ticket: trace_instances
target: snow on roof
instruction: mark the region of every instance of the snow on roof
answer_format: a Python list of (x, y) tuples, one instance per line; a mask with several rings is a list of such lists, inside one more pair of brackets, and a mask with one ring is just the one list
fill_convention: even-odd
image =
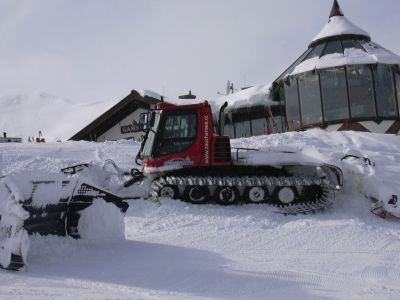
[(312, 41), (312, 43), (316, 42), (316, 41), (330, 37), (345, 35), (359, 35), (364, 36), (370, 39), (370, 34), (355, 25), (349, 21), (346, 17), (342, 16), (334, 16), (329, 19), (329, 21), (322, 30)]
[(210, 104), (213, 108), (213, 111), (219, 111), (219, 108), (226, 102), (228, 102), (227, 110), (238, 109), (243, 107), (258, 106), (256, 105), (265, 106), (271, 106), (279, 104), (273, 101), (270, 97), (270, 90), (271, 84), (267, 84), (265, 85), (260, 85), (245, 89), (233, 94), (225, 95), (218, 96), (215, 101), (211, 101)]
[(341, 53), (328, 54), (321, 57), (315, 57), (304, 61), (297, 66), (290, 75), (293, 75), (317, 69), (322, 69), (334, 67), (347, 65), (370, 64), (382, 63), (383, 64), (400, 64), (400, 57), (392, 52), (381, 47), (373, 42), (361, 42), (361, 44), (365, 50), (353, 48), (345, 49), (343, 54)]
[[(232, 94), (225, 95), (221, 95), (217, 97), (213, 100), (207, 99), (208, 103), (209, 103), (214, 114), (218, 113), (222, 105), (226, 102), (228, 102), (227, 110), (232, 110), (241, 108), (246, 107), (255, 106), (259, 105), (268, 107), (269, 106), (278, 105), (279, 103), (271, 100), (270, 95), (270, 90), (271, 84), (267, 84), (265, 85), (260, 85), (248, 88), (237, 92)], [(200, 98), (195, 99), (168, 99), (168, 102), (173, 104), (180, 105), (201, 103), (207, 100)]]
[(144, 89), (140, 89), (136, 91), (143, 97), (147, 96), (150, 97), (157, 99), (161, 101), (162, 100), (162, 96), (156, 92), (149, 90)]

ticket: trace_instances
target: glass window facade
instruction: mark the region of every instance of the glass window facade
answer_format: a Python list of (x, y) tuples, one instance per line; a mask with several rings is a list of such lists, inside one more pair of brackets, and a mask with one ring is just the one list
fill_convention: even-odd
[(380, 117), (397, 117), (398, 113), (397, 108), (392, 69), (390, 65), (379, 64), (372, 66), (375, 84), (375, 89), (377, 105), (378, 115)]
[(225, 115), (224, 135), (227, 135), (231, 138), (237, 138), (283, 132), (283, 128), (282, 109), (280, 104), (269, 107), (256, 106), (249, 109), (234, 111)]
[(306, 51), (284, 72), (281, 75), (277, 80), (279, 80), (285, 77), (286, 74), (288, 74), (292, 73), (297, 66), (303, 61), (305, 57), (307, 57), (309, 53), (314, 49), (312, 48), (308, 48), (307, 51)]
[[(376, 64), (372, 65), (355, 65), (341, 66), (302, 73), (291, 76), (280, 81), (285, 93), (279, 97), (285, 101), (285, 106), (282, 112), (286, 118), (284, 128), (291, 131), (306, 127), (326, 123), (339, 123), (347, 120), (351, 121), (385, 119), (395, 119), (400, 117), (400, 65)], [(350, 39), (348, 46), (352, 45)]]
[(352, 40), (342, 40), (342, 45), (344, 50), (347, 49), (359, 49), (364, 51), (365, 53), (365, 50), (358, 41)]
[(323, 51), (325, 47), (325, 44), (320, 44), (316, 46), (315, 47), (305, 58), (304, 61), (315, 57), (319, 57), (321, 56)]
[(298, 80), (300, 102), (302, 125), (309, 125), (323, 122), (321, 102), (319, 80), (319, 75), (315, 72), (308, 72), (299, 75)]
[(229, 136), (231, 138), (235, 138), (234, 130), (234, 126), (232, 122), (232, 115), (230, 114), (226, 114), (224, 115), (225, 119), (223, 131), (223, 134)]
[(301, 127), (300, 107), (299, 105), (298, 90), (297, 79), (293, 77), (294, 78), (288, 78), (285, 82), (284, 87), (285, 95), (285, 99), (286, 119), (289, 130), (295, 130)]
[[(295, 130), (312, 126), (326, 125), (347, 121), (354, 122), (371, 120), (372, 121), (400, 119), (400, 64), (390, 64), (374, 63), (346, 65), (353, 60), (342, 61), (331, 61), (340, 65), (323, 69), (325, 56), (331, 54), (342, 54), (346, 57), (356, 56), (363, 57), (363, 52), (388, 51), (381, 46), (372, 41), (366, 36), (347, 35), (332, 37), (311, 43), (309, 47), (295, 63), (275, 81), (273, 87), (275, 101), (284, 101), (284, 109), (281, 109), (283, 130)], [(316, 65), (314, 70), (303, 73), (290, 75), (287, 71), (292, 71), (295, 67), (303, 62), (321, 56), (321, 65)], [(277, 90), (283, 88), (284, 94)]]
[(369, 65), (352, 65), (347, 67), (347, 72), (348, 86), (350, 106), (350, 110), (351, 118), (372, 118), (376, 116), (375, 101), (373, 86), (373, 82), (371, 69)]
[(266, 118), (261, 118), (259, 119), (255, 119), (251, 120), (252, 131), (252, 135), (260, 135), (268, 133), (267, 120)]
[(336, 53), (343, 54), (342, 45), (340, 40), (338, 40), (334, 41), (328, 42), (324, 51), (323, 55), (332, 54)]
[(321, 90), (323, 107), (324, 117), (324, 121), (344, 120), (349, 118), (349, 110), (347, 90), (346, 75), (344, 66), (338, 68), (334, 68), (322, 70), (320, 72)]
[(234, 129), (234, 125), (232, 124), (225, 124), (224, 129), (224, 135), (226, 135), (230, 137), (231, 138), (235, 138)]
[(235, 132), (236, 138), (243, 137), (249, 137), (252, 135), (251, 130), (250, 120), (245, 120), (247, 121), (235, 122)]

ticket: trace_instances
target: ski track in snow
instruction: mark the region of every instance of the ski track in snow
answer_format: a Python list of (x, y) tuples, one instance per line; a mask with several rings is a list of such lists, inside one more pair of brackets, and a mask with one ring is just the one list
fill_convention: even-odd
[[(125, 241), (104, 242), (47, 236), (33, 236), (26, 271), (12, 272), (0, 270), (0, 299), (238, 299), (400, 299), (400, 222), (393, 219), (381, 219), (370, 213), (371, 202), (351, 187), (339, 194), (332, 207), (316, 214), (295, 216), (285, 216), (274, 213), (267, 205), (244, 205), (229, 207), (214, 205), (192, 205), (178, 200), (161, 199), (160, 204), (145, 200), (131, 200), (125, 219)], [(371, 158), (386, 175), (388, 180), (400, 176), (400, 137), (360, 133), (329, 133), (316, 131), (275, 135), (234, 140), (232, 145), (262, 148), (275, 148), (284, 147), (320, 153), (330, 160), (338, 163), (343, 154), (360, 153)], [(40, 145), (32, 144), (16, 144), (0, 145), (0, 176), (23, 170), (46, 170), (54, 172), (68, 165), (90, 161), (100, 163), (106, 159), (112, 159), (123, 168), (135, 167), (134, 158), (139, 147), (137, 143), (122, 141), (105, 143), (71, 142)]]

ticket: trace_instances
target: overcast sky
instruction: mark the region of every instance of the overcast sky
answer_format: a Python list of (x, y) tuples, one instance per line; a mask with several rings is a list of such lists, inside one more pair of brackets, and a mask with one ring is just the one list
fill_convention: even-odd
[[(191, 89), (199, 98), (212, 99), (220, 92), (225, 93), (227, 80), (231, 80), (237, 88), (271, 82), (302, 53), (327, 22), (333, 0), (108, 0), (0, 0), (0, 96), (40, 91), (82, 102), (120, 100), (133, 89), (150, 89), (173, 99)], [(345, 14), (350, 21), (370, 33), (373, 40), (400, 56), (400, 0), (338, 0)]]

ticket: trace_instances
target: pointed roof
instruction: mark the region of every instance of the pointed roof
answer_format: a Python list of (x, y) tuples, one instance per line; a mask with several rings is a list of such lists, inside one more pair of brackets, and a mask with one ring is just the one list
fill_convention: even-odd
[[(335, 0), (330, 15), (329, 22), (313, 41), (305, 52), (276, 79), (273, 84), (283, 79), (289, 75), (293, 75), (310, 71), (317, 69), (323, 69), (347, 65), (372, 64), (384, 64), (395, 65), (400, 64), (400, 57), (392, 52), (371, 41), (371, 39), (368, 33), (354, 25), (344, 17), (343, 13), (337, 1)], [(329, 49), (328, 44), (332, 41), (347, 40), (347, 43), (342, 43), (342, 47)]]
[(350, 22), (344, 15), (341, 9), (337, 0), (334, 0), (328, 23), (316, 37), (311, 42), (310, 46), (328, 38), (343, 36), (355, 36), (367, 40), (371, 40), (370, 36), (367, 32)]
[(336, 16), (344, 16), (344, 15), (340, 7), (338, 2), (336, 1), (338, 0), (334, 0), (334, 1), (329, 18)]

